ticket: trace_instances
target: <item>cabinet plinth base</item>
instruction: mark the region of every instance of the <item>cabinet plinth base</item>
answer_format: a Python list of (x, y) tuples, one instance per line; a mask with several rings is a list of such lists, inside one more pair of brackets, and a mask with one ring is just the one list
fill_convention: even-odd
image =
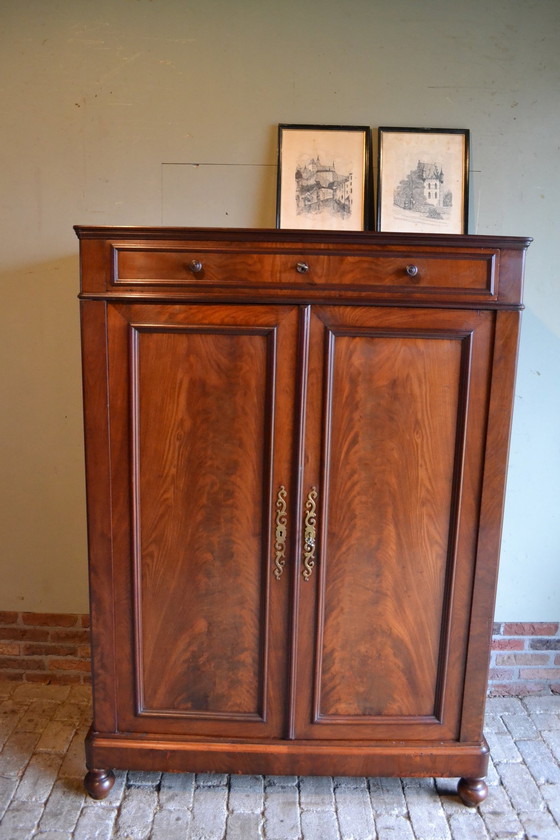
[(488, 794), (488, 788), (486, 783), (483, 778), (460, 778), (458, 785), (458, 794), (463, 803), (470, 807), (475, 807), (482, 803), (486, 798)]
[(87, 772), (84, 781), (84, 787), (91, 798), (98, 800), (106, 798), (113, 786), (115, 781), (115, 777), (112, 770), (102, 770), (94, 769)]
[[(400, 742), (376, 742), (368, 744), (348, 744), (321, 742), (274, 741), (270, 743), (232, 741), (191, 741), (175, 738), (137, 737), (132, 734), (90, 732), (86, 739), (87, 766), (131, 770), (202, 773), (206, 772), (266, 775), (299, 775), (403, 777), (462, 777), (458, 795), (469, 805), (476, 805), (485, 798), (486, 788), (483, 779), (487, 772), (488, 750), (486, 743), (430, 743), (404, 744)], [(108, 794), (112, 781), (104, 781), (108, 771), (92, 770), (86, 778), (86, 789), (93, 795), (102, 798), (104, 785)]]

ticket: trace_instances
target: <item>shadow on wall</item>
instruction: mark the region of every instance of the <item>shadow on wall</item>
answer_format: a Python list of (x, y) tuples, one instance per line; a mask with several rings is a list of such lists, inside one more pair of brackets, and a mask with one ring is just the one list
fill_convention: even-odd
[(560, 436), (558, 432), (560, 413), (560, 336), (547, 328), (531, 309), (525, 309), (522, 318), (521, 339), (510, 455), (500, 577), (496, 614), (496, 621), (558, 620), (560, 616), (560, 518), (558, 514), (558, 476), (560, 472)]
[(162, 165), (162, 221), (163, 225), (275, 228), (277, 166), (272, 165), (194, 163), (171, 163)]

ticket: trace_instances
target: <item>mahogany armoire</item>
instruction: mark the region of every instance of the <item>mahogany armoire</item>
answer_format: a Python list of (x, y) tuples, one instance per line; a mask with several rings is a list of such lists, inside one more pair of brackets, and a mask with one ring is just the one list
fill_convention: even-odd
[(86, 744), (88, 793), (102, 799), (112, 787), (113, 768), (227, 773), (460, 777), (458, 791), (465, 804), (475, 805), (486, 797), (487, 748), (482, 734), (512, 406), (524, 259), (530, 240), (518, 237), (76, 226), (81, 256), (81, 294), (94, 713)]

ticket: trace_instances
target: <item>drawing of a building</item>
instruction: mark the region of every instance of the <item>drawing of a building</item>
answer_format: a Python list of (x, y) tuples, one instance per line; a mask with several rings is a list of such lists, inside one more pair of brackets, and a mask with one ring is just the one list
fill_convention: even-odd
[(348, 215), (351, 211), (353, 194), (352, 179), (352, 173), (343, 176), (337, 172), (335, 165), (323, 164), (318, 156), (306, 162), (305, 166), (298, 168), (295, 173), (296, 187), (296, 200), (298, 213), (316, 213), (329, 210), (337, 214)]
[(434, 206), (442, 206), (443, 202), (444, 182), (444, 177), (443, 170), (435, 163), (427, 163), (422, 161), (418, 161), (417, 168), (417, 173), (424, 186), (424, 196), (425, 202)]

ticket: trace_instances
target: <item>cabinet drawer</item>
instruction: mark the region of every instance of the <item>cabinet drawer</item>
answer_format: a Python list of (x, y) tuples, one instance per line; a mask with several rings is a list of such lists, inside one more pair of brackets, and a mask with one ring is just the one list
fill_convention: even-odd
[(485, 300), (497, 297), (496, 268), (498, 251), (483, 248), (475, 253), (426, 251), (408, 252), (385, 249), (381, 252), (347, 253), (332, 250), (328, 253), (314, 249), (271, 251), (240, 249), (209, 250), (201, 243), (143, 246), (113, 243), (112, 284), (118, 286), (183, 286), (241, 288), (309, 289), (322, 287), (326, 290), (385, 291), (456, 294), (479, 297)]

